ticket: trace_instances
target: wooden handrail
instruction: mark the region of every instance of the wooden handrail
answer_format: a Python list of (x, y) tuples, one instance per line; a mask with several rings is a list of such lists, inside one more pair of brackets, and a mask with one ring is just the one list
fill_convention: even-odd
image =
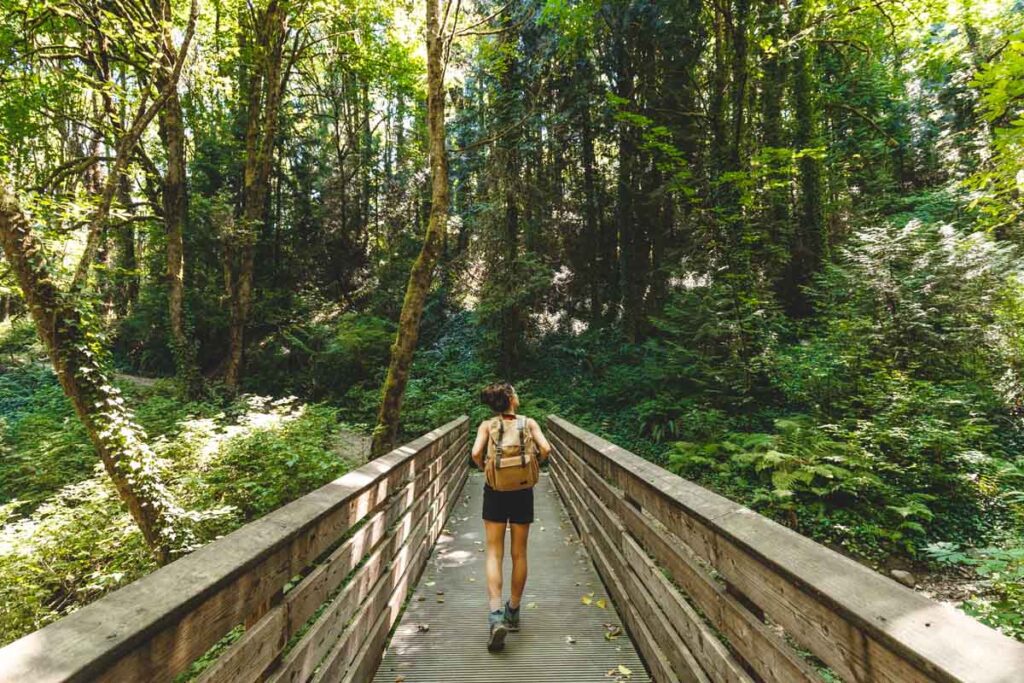
[(547, 422), (556, 454), (552, 459), (552, 476), (653, 675), (659, 680), (748, 681), (751, 673), (766, 681), (822, 680), (819, 672), (786, 641), (809, 651), (846, 681), (909, 683), (917, 681), (967, 681), (981, 683), (1024, 682), (1024, 646), (948, 606), (936, 603), (852, 560), (719, 495), (675, 475), (552, 414)]
[[(307, 680), (318, 666), (340, 676), (372, 668), (381, 651), (363, 647), (368, 639), (381, 645), (426, 557), (467, 474), (468, 418), (463, 416), (385, 455), (65, 617), (0, 649), (0, 681), (13, 683), (61, 681), (164, 681), (173, 679), (235, 627), (244, 623), (246, 632), (203, 675), (203, 680)], [(315, 621), (287, 653), (283, 648), (325, 602), (333, 620)]]

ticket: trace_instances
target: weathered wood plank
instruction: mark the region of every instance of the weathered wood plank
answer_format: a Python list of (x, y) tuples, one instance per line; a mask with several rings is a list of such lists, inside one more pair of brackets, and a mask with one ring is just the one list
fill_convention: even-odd
[[(616, 519), (624, 522), (629, 533), (641, 539), (641, 544), (648, 549), (654, 542), (662, 546), (653, 554), (666, 564), (691, 596), (695, 598), (715, 626), (733, 640), (738, 653), (746, 653), (745, 661), (767, 681), (821, 680), (816, 672), (795, 654), (792, 648), (727, 593), (689, 554), (688, 546), (677, 538), (670, 540), (626, 500), (623, 494), (609, 484), (605, 484), (606, 498), (616, 501)], [(731, 660), (731, 656), (698, 617), (692, 628), (703, 629), (706, 645), (721, 655), (711, 661), (721, 661), (722, 651)], [(589, 464), (574, 454), (556, 435), (553, 441), (566, 462), (575, 465), (576, 469), (589, 468)], [(733, 661), (733, 667), (721, 673), (721, 680), (729, 680), (730, 676), (741, 678), (746, 675)], [(691, 640), (690, 645), (694, 652), (704, 652)], [(664, 579), (658, 571), (658, 578)]]
[(770, 629), (731, 595), (701, 566), (686, 544), (666, 530), (656, 528), (655, 522), (625, 501), (620, 512), (631, 537), (668, 571), (674, 580), (698, 606), (710, 623), (728, 639), (730, 647), (764, 680), (781, 683), (796, 681), (819, 681), (820, 677), (779, 635)]
[(751, 678), (701, 618), (662, 574), (659, 568), (654, 564), (636, 541), (627, 535), (623, 540), (625, 561), (642, 584), (653, 601), (660, 609), (685, 643), (695, 659), (700, 662), (701, 667), (715, 682), (742, 683), (753, 683)]
[[(442, 475), (440, 467), (446, 467), (444, 474), (452, 475), (459, 465), (457, 458), (444, 458), (450, 451), (463, 448), (466, 443), (455, 441), (431, 461), (421, 466), (417, 476), (380, 505), (370, 520), (337, 549), (319, 566), (285, 596), (283, 605), (271, 613), (272, 625), (264, 625), (265, 618), (250, 624), (242, 638), (225, 651), (203, 675), (202, 681), (225, 681), (254, 680), (278, 655), (287, 641), (311, 616), (367, 553), (373, 553), (384, 538), (384, 531), (415, 505), (414, 495)], [(410, 514), (414, 517), (426, 509), (426, 499)], [(252, 670), (259, 662), (263, 668), (258, 671)], [(284, 613), (284, 622), (279, 619), (280, 613)], [(239, 665), (244, 667), (244, 674), (238, 670)], [(275, 649), (268, 656), (268, 648)]]
[[(442, 467), (448, 467), (444, 472), (450, 475), (453, 471), (454, 462), (450, 458), (446, 461), (443, 453), (425, 465), (413, 480), (409, 482), (368, 519), (365, 524), (348, 539), (323, 563), (317, 567), (285, 596), (288, 613), (288, 635), (297, 631), (351, 572), (366, 554), (373, 551), (388, 529), (413, 505), (417, 495), (434, 481), (437, 476), (442, 475)], [(447, 449), (461, 450), (465, 445), (454, 441)]]
[(591, 537), (584, 540), (591, 554), (591, 558), (608, 591), (618, 608), (630, 636), (640, 652), (653, 679), (659, 683), (669, 683), (677, 680), (673, 672), (671, 662), (658, 642), (637, 611), (627, 598), (620, 572), (614, 568), (614, 561), (610, 561)]
[(264, 602), (359, 519), (363, 509), (371, 509), (386, 493), (386, 484), (422, 452), (467, 432), (468, 418), (462, 417), (366, 465), (199, 550), (0, 650), (5, 666), (0, 681), (166, 680), (185, 668), (256, 607)]
[(394, 591), (388, 603), (370, 630), (358, 652), (351, 658), (343, 682), (348, 683), (363, 683), (371, 679), (380, 663), (389, 632), (401, 613), (404, 603), (420, 576), (428, 560), (436, 538), (445, 524), (466, 480), (468, 469), (464, 458), (458, 463), (459, 469), (443, 498), (439, 499), (440, 504), (432, 524), (433, 528), (424, 546), (423, 552), (410, 566), (400, 584), (400, 589)]
[(428, 497), (434, 504), (417, 525), (419, 540), (410, 542), (403, 547), (386, 573), (337, 642), (325, 658), (313, 679), (314, 683), (338, 680), (349, 667), (358, 653), (358, 649), (368, 637), (373, 638), (374, 625), (379, 617), (386, 617), (388, 630), (397, 617), (404, 599), (429, 556), (434, 540), (433, 527), (440, 529), (456, 497), (452, 494), (458, 492), (464, 481), (464, 475), (451, 479), (444, 488), (445, 493)]
[(379, 664), (392, 622), (390, 609), (385, 609), (381, 613), (369, 631), (369, 635), (364, 640), (362, 646), (352, 659), (351, 663), (342, 680), (343, 683), (364, 683), (372, 678)]
[(804, 646), (852, 680), (886, 680), (883, 676), (922, 676), (945, 681), (979, 681), (1005, 683), (1024, 671), (1024, 646), (958, 612), (940, 606), (861, 565), (716, 494), (684, 480), (553, 415), (548, 426), (587, 459), (603, 459), (597, 469), (693, 549)]
[[(385, 540), (370, 555), (345, 587), (285, 657), (280, 668), (271, 675), (270, 680), (274, 683), (283, 682), (294, 683), (307, 680), (321, 660), (331, 649), (349, 621), (363, 607), (363, 603), (374, 590), (385, 573), (385, 567), (410, 546), (427, 537), (430, 518), (430, 508), (431, 492), (428, 488), (400, 518)], [(445, 482), (437, 477), (431, 485), (446, 484), (446, 490), (454, 489), (462, 484), (457, 477)], [(461, 465), (455, 460), (449, 464), (457, 470)]]
[(401, 590), (407, 579), (406, 575), (410, 565), (426, 558), (429, 554), (429, 547), (426, 542), (426, 520), (422, 520), (415, 544), (406, 546), (377, 585), (364, 606), (355, 616), (324, 659), (312, 680), (313, 683), (339, 680), (369, 633), (371, 628), (376, 620), (386, 608), (387, 601), (393, 593)]
[(244, 633), (242, 637), (213, 662), (197, 679), (198, 683), (233, 683), (239, 681), (256, 681), (278, 656), (285, 644), (286, 611), (283, 605), (276, 605), (266, 615)]
[(677, 631), (673, 628), (664, 614), (635, 573), (627, 566), (621, 577), (624, 583), (623, 591), (628, 597), (630, 606), (639, 614), (641, 620), (648, 629), (664, 654), (675, 674), (674, 679), (688, 683), (710, 683), (710, 680), (688, 646), (682, 639)]

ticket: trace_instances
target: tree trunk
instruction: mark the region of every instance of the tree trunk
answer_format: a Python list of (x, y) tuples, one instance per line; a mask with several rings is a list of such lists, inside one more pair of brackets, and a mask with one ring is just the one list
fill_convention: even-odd
[[(128, 220), (117, 230), (116, 271), (114, 294), (115, 308), (119, 317), (125, 317), (137, 301), (139, 292), (138, 260), (135, 244), (135, 231), (132, 221)], [(119, 181), (120, 202), (127, 207), (131, 205), (130, 186), (128, 176), (122, 175)], [(128, 209), (129, 216), (134, 216), (134, 210)]]
[[(779, 151), (786, 146), (783, 131), (782, 107), (787, 78), (787, 70), (782, 47), (786, 40), (783, 23), (783, 6), (781, 0), (776, 0), (767, 4), (764, 21), (771, 41), (770, 52), (764, 56), (763, 78), (760, 95), (764, 147)], [(780, 301), (784, 298), (786, 287), (783, 268), (784, 261), (779, 252), (784, 250), (791, 238), (790, 208), (788, 183), (783, 181), (788, 178), (789, 162), (780, 158), (767, 168), (767, 181), (773, 185), (765, 191), (765, 209), (763, 239), (765, 243), (763, 267)], [(777, 158), (769, 154), (769, 159)]]
[[(605, 255), (601, 247), (601, 220), (596, 173), (596, 163), (594, 145), (594, 139), (589, 102), (584, 102), (581, 107), (581, 160), (583, 169), (584, 209), (584, 235), (582, 242), (588, 258), (584, 263), (590, 298), (590, 326), (598, 325), (602, 318), (604, 294), (601, 284), (603, 279), (602, 274), (607, 266), (603, 263)], [(585, 267), (593, 263), (593, 268)]]
[[(625, 334), (629, 341), (635, 341), (642, 316), (643, 296), (647, 274), (642, 254), (645, 237), (636, 214), (636, 191), (638, 156), (638, 134), (634, 125), (627, 120), (621, 120), (619, 124), (617, 193), (616, 220), (621, 251), (621, 270), (619, 274), (622, 297), (622, 321)], [(614, 49), (616, 95), (623, 101), (623, 106), (632, 111), (636, 109), (634, 73), (631, 52), (630, 37), (633, 31), (631, 14), (627, 11), (622, 18)]]
[(427, 110), (432, 188), (430, 214), (423, 246), (411, 270), (386, 380), (371, 450), (374, 458), (393, 448), (397, 435), (402, 401), (419, 332), (419, 325), (435, 266), (439, 257), (447, 222), (449, 199), (447, 150), (445, 144), (443, 69), (442, 57), (444, 42), (439, 23), (439, 0), (426, 0), (427, 42)]
[(229, 279), (228, 295), (230, 315), (228, 360), (225, 373), (225, 383), (230, 391), (237, 391), (241, 378), (244, 356), (244, 336), (252, 301), (256, 241), (264, 225), (271, 167), (283, 86), (283, 51), (287, 30), (287, 14), (284, 0), (270, 0), (265, 10), (258, 16), (255, 31), (255, 66), (249, 82), (245, 145), (246, 149), (243, 175), (241, 224), (226, 244), (227, 261), (235, 271)]
[(154, 455), (145, 442), (142, 430), (135, 424), (118, 391), (110, 382), (102, 353), (93, 350), (94, 338), (80, 308), (82, 304), (74, 288), (69, 295), (58, 290), (39, 241), (35, 238), (13, 192), (5, 182), (0, 182), (0, 243), (26, 300), (40, 336), (47, 348), (56, 374), (117, 490), (139, 527), (159, 563), (164, 564), (184, 540), (176, 528), (182, 513), (160, 480)]
[[(187, 219), (188, 203), (186, 182), (185, 135), (183, 114), (177, 88), (166, 81), (168, 72), (160, 71), (156, 83), (160, 91), (168, 90), (169, 94), (166, 104), (160, 112), (158, 120), (160, 136), (164, 144), (167, 158), (167, 169), (163, 179), (163, 208), (166, 237), (166, 272), (168, 291), (168, 307), (171, 349), (175, 360), (178, 377), (187, 398), (195, 398), (201, 391), (201, 380), (197, 362), (195, 345), (186, 328), (184, 310), (184, 225)], [(154, 12), (162, 21), (161, 49), (165, 60), (173, 65), (174, 53), (172, 38), (169, 30), (171, 15), (170, 0), (154, 0)]]
[[(791, 244), (786, 280), (785, 305), (790, 315), (800, 317), (810, 314), (811, 308), (802, 288), (807, 285), (823, 261), (827, 246), (825, 231), (821, 161), (807, 151), (821, 145), (818, 130), (818, 114), (814, 97), (813, 60), (813, 42), (810, 36), (802, 36), (795, 46), (796, 53), (793, 66), (793, 104), (795, 125), (793, 145), (798, 153), (803, 152), (799, 160), (798, 169), (800, 193), (793, 240)], [(801, 0), (794, 10), (791, 34), (795, 36), (801, 34), (808, 23), (807, 0)]]

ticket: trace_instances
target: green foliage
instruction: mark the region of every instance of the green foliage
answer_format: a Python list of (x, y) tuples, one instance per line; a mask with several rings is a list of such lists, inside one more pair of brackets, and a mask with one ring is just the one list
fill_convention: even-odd
[(339, 399), (352, 389), (377, 388), (382, 380), (395, 327), (390, 321), (369, 314), (349, 313), (337, 315), (321, 312), (314, 321), (295, 322), (281, 326), (250, 355), (249, 361), (252, 371), (248, 383), (254, 390), (278, 393), (286, 392), (299, 393), (310, 397)]
[(10, 504), (13, 509), (32, 507), (65, 484), (89, 477), (97, 460), (84, 428), (76, 418), (70, 404), (49, 367), (38, 365), (23, 365), (0, 376), (0, 445), (6, 452), (0, 472), (0, 503)]
[(329, 435), (338, 428), (336, 411), (325, 406), (296, 404), (291, 398), (274, 401), (254, 398), (249, 400), (237, 424), (239, 435), (228, 438), (221, 447), (219, 454), (204, 465), (203, 483), (208, 492), (208, 506), (226, 505), (236, 510), (244, 521), (258, 517), (343, 474), (346, 469), (345, 463), (329, 449)]
[(131, 517), (123, 508), (109, 479), (100, 471), (88, 479), (65, 487), (49, 498), (27, 518), (14, 515), (15, 502), (0, 506), (0, 624), (0, 642), (6, 643), (69, 613), (108, 592), (154, 569), (152, 557)]
[[(0, 386), (12, 390), (3, 392), (4, 419), (10, 419), (8, 433), (0, 432), (0, 446), (7, 451), (0, 472), (5, 499), (0, 505), (0, 643), (9, 641), (54, 620), (153, 569), (152, 558), (135, 523), (121, 503), (48, 368), (25, 366), (0, 376)], [(158, 464), (176, 499), (186, 506), (189, 525), (199, 543), (209, 541), (341, 475), (348, 465), (329, 447), (338, 426), (335, 409), (290, 399), (244, 398), (226, 407), (205, 403), (181, 403), (173, 383), (167, 380), (153, 387), (129, 388), (136, 394), (137, 418), (152, 438)]]
[(958, 543), (940, 542), (928, 545), (925, 549), (929, 557), (939, 565), (971, 567), (986, 585), (986, 593), (967, 599), (962, 607), (968, 614), (1012, 637), (1024, 640), (1024, 547), (1019, 538), (1004, 545), (969, 549), (963, 549)]

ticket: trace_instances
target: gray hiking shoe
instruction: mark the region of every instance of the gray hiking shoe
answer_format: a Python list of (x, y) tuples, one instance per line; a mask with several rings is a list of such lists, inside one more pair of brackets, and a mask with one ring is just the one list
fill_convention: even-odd
[(489, 622), (490, 628), (487, 649), (493, 653), (504, 649), (505, 639), (509, 630), (504, 621), (504, 610), (499, 609), (489, 613)]
[(504, 612), (503, 621), (509, 630), (515, 632), (520, 630), (520, 610), (521, 606), (517, 608), (512, 608), (509, 601), (506, 601), (504, 608)]

